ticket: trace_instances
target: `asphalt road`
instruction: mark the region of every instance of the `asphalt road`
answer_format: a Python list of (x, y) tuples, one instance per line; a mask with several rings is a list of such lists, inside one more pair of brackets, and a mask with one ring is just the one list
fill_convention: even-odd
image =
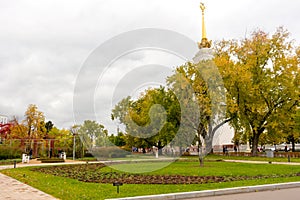
[(186, 199), (189, 200), (296, 200), (300, 199), (300, 188), (292, 188), (288, 189), (284, 189), (280, 190), (268, 191), (249, 193), (247, 193), (228, 195), (217, 196), (207, 197), (198, 198), (190, 199)]

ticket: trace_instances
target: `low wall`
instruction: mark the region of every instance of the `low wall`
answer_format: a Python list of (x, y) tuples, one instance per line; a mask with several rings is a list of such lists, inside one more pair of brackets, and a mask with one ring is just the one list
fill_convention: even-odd
[[(274, 157), (282, 157), (287, 158), (289, 156), (292, 158), (300, 158), (300, 152), (274, 152)], [(228, 155), (231, 156), (252, 156), (252, 153), (250, 152), (228, 152)], [(260, 152), (256, 155), (259, 157), (266, 157), (266, 152)], [(218, 155), (223, 155), (223, 153), (221, 152), (216, 152), (213, 154)]]

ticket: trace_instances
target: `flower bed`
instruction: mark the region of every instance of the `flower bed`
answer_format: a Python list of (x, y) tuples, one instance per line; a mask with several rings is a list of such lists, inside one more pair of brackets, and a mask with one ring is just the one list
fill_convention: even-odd
[(247, 180), (259, 179), (276, 178), (285, 177), (300, 176), (300, 173), (293, 174), (277, 175), (276, 174), (270, 175), (244, 176), (194, 176), (172, 175), (145, 175), (125, 173), (112, 171), (108, 172), (101, 169), (106, 166), (103, 164), (84, 164), (78, 165), (55, 166), (43, 168), (35, 168), (31, 170), (36, 171), (57, 176), (66, 177), (79, 180), (84, 182), (105, 183), (112, 183), (119, 182), (129, 184), (194, 184), (217, 183), (234, 181)]

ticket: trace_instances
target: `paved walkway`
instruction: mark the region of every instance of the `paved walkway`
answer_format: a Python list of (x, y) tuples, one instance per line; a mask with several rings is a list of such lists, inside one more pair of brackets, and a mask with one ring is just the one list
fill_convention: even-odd
[[(5, 175), (0, 172), (0, 200), (55, 200), (56, 198), (30, 186)], [(42, 164), (33, 160), (29, 163), (23, 164), (17, 164), (16, 166), (17, 168), (22, 167), (34, 166), (38, 166), (53, 165), (53, 163), (46, 163)], [(84, 163), (86, 162), (79, 162), (69, 161), (65, 163), (56, 163), (55, 165), (75, 164)], [(4, 166), (0, 166), (0, 170), (5, 169), (13, 168), (15, 166), (11, 165), (2, 165)]]
[(53, 200), (57, 199), (53, 197), (52, 196), (45, 193), (30, 186), (20, 182), (16, 180), (1, 173), (0, 174), (0, 199), (3, 200)]

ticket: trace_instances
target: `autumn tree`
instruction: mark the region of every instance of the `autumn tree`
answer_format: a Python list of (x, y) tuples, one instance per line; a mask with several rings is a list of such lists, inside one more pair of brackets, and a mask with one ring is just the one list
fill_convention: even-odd
[(228, 115), (237, 117), (231, 122), (236, 130), (243, 131), (252, 141), (252, 154), (256, 155), (260, 136), (265, 132), (268, 134), (277, 134), (277, 137), (282, 137), (284, 133), (280, 132), (280, 123), (285, 122), (290, 120), (288, 113), (299, 104), (299, 59), (300, 53), (289, 38), (289, 33), (282, 28), (278, 28), (276, 32), (272, 35), (266, 33), (260, 30), (253, 32), (250, 38), (239, 40), (222, 41), (217, 44), (215, 50), (216, 54), (215, 61), (223, 78), (227, 94), (229, 105), (227, 111)]
[(14, 117), (12, 121), (13, 126), (10, 129), (10, 138), (13, 139), (20, 139), (27, 138), (28, 127), (25, 125), (21, 123), (20, 124), (16, 117)]
[(37, 106), (33, 104), (30, 104), (27, 109), (25, 113), (25, 118), (23, 122), (27, 127), (27, 138), (30, 139), (36, 139), (43, 138), (46, 132), (46, 130), (44, 122), (45, 120), (44, 113), (38, 110)]
[(65, 129), (60, 129), (54, 126), (53, 126), (49, 132), (48, 135), (47, 139), (54, 139), (55, 141), (55, 146), (63, 150), (65, 150), (71, 146), (72, 140), (72, 135), (70, 131), (71, 130)]
[[(124, 99), (117, 105), (113, 111), (113, 116), (119, 119), (126, 127), (126, 131), (130, 133), (128, 137), (133, 140), (132, 144), (139, 144), (140, 146), (157, 144), (160, 148), (169, 143), (181, 147), (186, 147), (191, 145), (196, 135), (199, 149), (199, 158), (200, 164), (202, 167), (204, 156), (212, 150), (212, 142), (217, 129), (232, 119), (227, 117), (224, 108), (226, 104), (225, 92), (221, 77), (216, 66), (214, 64), (213, 60), (204, 60), (196, 64), (190, 63), (177, 67), (174, 74), (167, 78), (167, 89), (163, 88), (153, 89), (147, 90), (138, 100), (133, 101), (128, 98)], [(155, 112), (150, 111), (156, 105), (160, 105), (164, 109), (159, 111), (159, 106)], [(164, 111), (167, 115), (164, 119)], [(161, 124), (165, 119), (165, 123)], [(155, 137), (150, 136), (155, 135)]]
[(186, 64), (176, 68), (175, 73), (167, 79), (168, 86), (176, 95), (180, 103), (180, 111), (187, 114), (183, 114), (179, 125), (185, 128), (191, 138), (196, 137), (198, 145), (200, 166), (203, 166), (203, 159), (205, 155), (211, 152), (213, 139), (216, 132), (220, 127), (232, 119), (233, 118), (226, 118), (224, 107), (227, 103), (226, 100), (223, 82), (217, 68), (212, 59), (203, 60), (196, 64), (192, 63), (186, 63)]

